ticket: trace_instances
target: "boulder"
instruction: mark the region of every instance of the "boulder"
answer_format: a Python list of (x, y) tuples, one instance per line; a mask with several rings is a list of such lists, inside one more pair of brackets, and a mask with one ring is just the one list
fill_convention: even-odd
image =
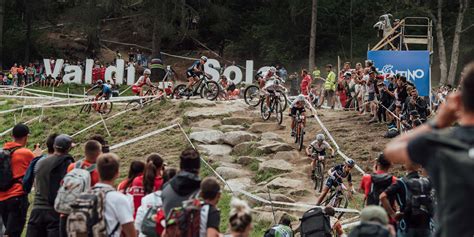
[(293, 165), (284, 160), (270, 159), (259, 164), (259, 169), (260, 171), (263, 170), (271, 169), (284, 172), (292, 171), (294, 169)]
[(193, 108), (185, 113), (184, 116), (188, 117), (190, 119), (202, 119), (206, 118), (225, 117), (230, 117), (231, 113), (244, 111), (246, 109), (238, 106), (216, 106), (211, 109), (207, 107), (196, 108)]
[(254, 119), (249, 117), (228, 117), (230, 118), (225, 118), (221, 120), (221, 123), (224, 125), (238, 125), (242, 126), (244, 124), (250, 124), (254, 122)]
[(282, 151), (290, 151), (294, 149), (291, 145), (285, 143), (275, 142), (276, 143), (272, 143), (264, 145), (257, 147), (258, 150), (266, 154), (274, 153)]
[(248, 156), (241, 156), (237, 158), (236, 163), (242, 165), (246, 166), (247, 165), (251, 164), (254, 160), (258, 160), (256, 158)]
[(262, 145), (261, 143), (253, 142), (243, 142), (233, 147), (232, 153), (234, 154), (243, 155), (247, 155), (249, 154), (258, 147)]
[(293, 150), (291, 151), (281, 151), (276, 153), (273, 157), (273, 159), (277, 159), (289, 161), (291, 160), (295, 160), (299, 158), (300, 158), (300, 154), (297, 151)]
[(303, 181), (295, 179), (291, 179), (278, 177), (279, 178), (276, 178), (267, 184), (267, 187), (274, 189), (290, 189), (290, 191), (293, 190), (298, 190), (304, 187), (304, 185)]
[(234, 131), (238, 131), (245, 130), (245, 128), (243, 126), (239, 125), (223, 125), (219, 126), (219, 129), (224, 132)]
[(216, 167), (216, 172), (224, 178), (225, 180), (237, 178), (249, 176), (250, 174), (249, 172), (243, 169), (239, 169), (227, 167), (218, 167), (217, 169)]
[(199, 146), (201, 152), (210, 156), (227, 156), (231, 153), (232, 149), (233, 148), (227, 145), (199, 145), (198, 148)]
[(225, 163), (229, 163), (233, 162), (233, 158), (231, 156), (227, 155), (209, 155), (207, 158), (207, 160), (212, 161), (214, 163), (220, 163), (218, 164)]
[(233, 146), (237, 145), (237, 144), (254, 140), (258, 139), (256, 138), (258, 137), (254, 134), (248, 132), (242, 131), (232, 131), (224, 134), (223, 138), (223, 142), (226, 144)]
[(272, 132), (265, 132), (261, 134), (261, 140), (266, 141), (273, 141), (282, 142), (284, 141), (283, 138), (279, 137), (281, 136), (277, 134)]
[(218, 144), (222, 143), (224, 135), (225, 134), (220, 131), (216, 130), (204, 130), (206, 131), (193, 132), (189, 135), (190, 139), (201, 143), (208, 144)]
[(199, 132), (212, 130), (210, 128), (196, 127), (191, 127), (191, 131), (194, 132)]
[(256, 122), (258, 123), (253, 123), (248, 130), (251, 132), (258, 133), (263, 133), (268, 131), (272, 131), (279, 130), (285, 128), (285, 127), (276, 123), (268, 123)]
[[(237, 178), (228, 180), (226, 181), (232, 189), (239, 189), (247, 191), (253, 184), (252, 180), (248, 177), (240, 177), (242, 178)], [(225, 189), (228, 190), (229, 190), (226, 184)]]
[[(272, 201), (286, 202), (295, 203), (295, 200), (282, 194), (275, 193), (271, 193), (270, 196)], [(269, 196), (268, 193), (257, 193), (255, 195), (264, 199), (269, 200)]]
[(240, 164), (233, 163), (224, 161), (223, 162), (219, 162), (220, 166), (224, 167), (228, 167), (238, 169), (242, 169), (242, 165)]
[(203, 128), (214, 128), (216, 126), (220, 125), (220, 121), (218, 120), (209, 119), (205, 119), (196, 123), (197, 126)]

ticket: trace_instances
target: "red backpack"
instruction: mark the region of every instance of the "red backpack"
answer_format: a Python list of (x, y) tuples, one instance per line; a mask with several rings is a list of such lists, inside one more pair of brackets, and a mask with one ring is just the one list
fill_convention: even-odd
[[(201, 208), (204, 203), (195, 196), (189, 200), (184, 202), (182, 206), (171, 209), (170, 215), (166, 219), (166, 226), (165, 237), (199, 237), (200, 233), (200, 226)], [(157, 223), (161, 223), (157, 219)]]

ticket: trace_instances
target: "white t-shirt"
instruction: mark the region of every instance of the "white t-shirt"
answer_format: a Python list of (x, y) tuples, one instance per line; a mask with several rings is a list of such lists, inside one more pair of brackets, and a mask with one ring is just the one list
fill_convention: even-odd
[(146, 237), (141, 231), (141, 227), (146, 214), (147, 214), (148, 210), (153, 207), (162, 207), (161, 190), (149, 194), (145, 196), (142, 198), (140, 207), (138, 207), (136, 216), (135, 221), (135, 227), (138, 232), (139, 230), (139, 237)]
[[(112, 236), (113, 237), (120, 237), (121, 230), (121, 226), (128, 223), (132, 223), (134, 221), (133, 214), (133, 208), (130, 204), (125, 195), (117, 191), (111, 191), (106, 194), (105, 200), (105, 217), (107, 225), (107, 234), (110, 234), (119, 222), (119, 226)], [(114, 188), (108, 184), (98, 183), (94, 186), (101, 187), (107, 187)]]

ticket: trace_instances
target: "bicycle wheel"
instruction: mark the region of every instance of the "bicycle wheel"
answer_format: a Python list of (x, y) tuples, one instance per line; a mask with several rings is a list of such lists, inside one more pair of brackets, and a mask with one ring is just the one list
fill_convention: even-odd
[(140, 100), (133, 100), (131, 101), (127, 104), (125, 108), (126, 110), (130, 109), (134, 111), (135, 111), (141, 108), (141, 105)]
[(295, 126), (295, 131), (296, 129), (295, 133), (295, 137), (294, 135), (295, 141), (295, 143), (298, 143), (299, 139), (299, 127), (297, 123)]
[(283, 113), (281, 107), (282, 109), (281, 103), (278, 102), (278, 100), (275, 100), (274, 106), (275, 108), (275, 113), (277, 120), (278, 124), (281, 125), (283, 121)]
[(288, 101), (287, 97), (284, 93), (284, 92), (278, 90), (279, 94), (278, 92), (279, 96), (279, 99), (282, 105), (282, 112), (285, 111), (288, 105)]
[(184, 84), (180, 84), (176, 86), (173, 91), (171, 95), (169, 96), (172, 98), (177, 99), (181, 99), (184, 95), (185, 90), (186, 92), (186, 87), (188, 87)]
[(107, 101), (103, 100), (105, 101), (100, 104), (100, 110), (99, 110), (102, 114), (106, 114), (107, 115), (111, 113), (113, 107), (113, 103), (109, 101)]
[(326, 196), (325, 200), (321, 203), (321, 206), (326, 206), (328, 205), (333, 206), (333, 200), (336, 194), (335, 195), (335, 190), (333, 189), (331, 189), (330, 194)]
[(259, 105), (262, 100), (261, 101), (260, 91), (259, 87), (255, 85), (250, 85), (245, 89), (244, 93), (244, 97), (245, 103), (251, 106), (255, 107)]
[[(335, 198), (333, 207), (336, 208), (347, 208), (349, 202), (348, 199), (345, 194), (341, 193), (338, 193)], [(337, 218), (340, 219), (344, 213), (345, 212), (341, 212), (338, 216)]]
[(220, 90), (218, 84), (214, 81), (208, 81), (201, 89), (201, 98), (205, 98), (211, 101), (216, 99), (220, 92)]
[(269, 119), (271, 114), (270, 112), (270, 108), (267, 108), (266, 103), (262, 101), (261, 106), (261, 115), (262, 119), (266, 121), (267, 120)]
[(300, 130), (299, 139), (299, 151), (301, 151), (303, 147), (304, 137), (304, 130), (303, 126)]
[[(80, 113), (90, 113), (91, 109), (91, 104), (84, 104), (81, 108)], [(90, 102), (91, 102), (91, 100), (87, 101)]]
[(317, 161), (316, 172), (315, 179), (317, 180), (315, 186), (317, 188), (319, 188), (319, 192), (323, 191), (322, 190), (324, 178), (324, 166), (320, 160), (318, 163)]

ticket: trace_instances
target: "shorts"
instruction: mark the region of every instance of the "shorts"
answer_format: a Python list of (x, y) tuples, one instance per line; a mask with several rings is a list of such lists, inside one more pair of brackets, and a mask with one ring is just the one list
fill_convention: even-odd
[(315, 151), (311, 153), (318, 155), (316, 156), (324, 156), (325, 158), (326, 154), (326, 150), (324, 148), (324, 150), (317, 152), (319, 151)]
[(101, 92), (97, 95), (99, 96), (103, 96), (106, 100), (109, 100), (111, 96), (111, 93), (105, 93), (105, 96), (103, 92)]
[(326, 180), (326, 184), (325, 185), (329, 188), (336, 187), (341, 183), (343, 182), (340, 182), (335, 178), (331, 176)]
[(198, 75), (193, 71), (186, 71), (186, 74), (187, 78), (193, 77), (194, 78), (198, 77)]
[(141, 87), (134, 85), (132, 87), (132, 92), (135, 94), (139, 94), (141, 90)]
[(333, 97), (335, 92), (332, 90), (324, 90), (324, 97), (328, 98), (332, 98)]
[(301, 114), (307, 111), (305, 110), (304, 106), (303, 108), (291, 107), (290, 111), (290, 115), (294, 115), (292, 116), (296, 115), (297, 111)]
[(368, 97), (368, 101), (370, 102), (375, 100), (375, 92), (369, 92)]

